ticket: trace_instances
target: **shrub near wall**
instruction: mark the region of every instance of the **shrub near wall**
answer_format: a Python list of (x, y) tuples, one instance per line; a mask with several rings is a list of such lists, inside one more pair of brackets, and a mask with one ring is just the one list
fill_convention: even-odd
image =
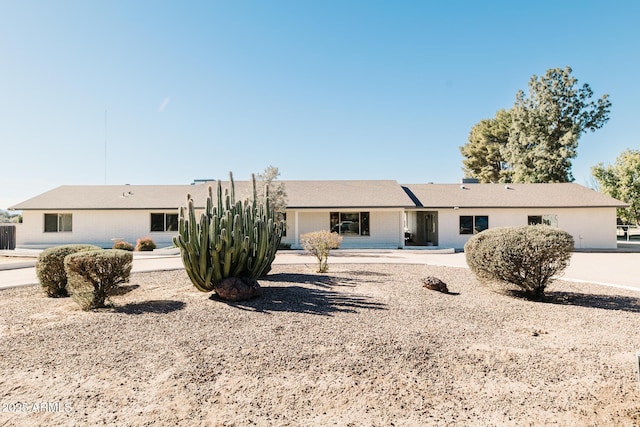
[(88, 251), (69, 255), (64, 259), (65, 270), (68, 277), (68, 288), (72, 298), (80, 305), (83, 310), (104, 307), (105, 301), (120, 284), (128, 281), (131, 272), (133, 256), (130, 251), (114, 249)]
[(545, 289), (555, 275), (562, 273), (568, 264), (574, 247), (574, 239), (570, 234), (557, 228), (540, 225), (531, 226), (494, 228), (486, 230), (472, 237), (464, 247), (467, 262), (471, 270), (481, 282), (495, 282), (515, 285), (521, 288), (529, 298), (538, 299), (543, 298)]
[(133, 251), (134, 250), (134, 246), (130, 243), (126, 241), (122, 240), (116, 240), (113, 245), (112, 249), (117, 249), (129, 251)]
[(68, 255), (82, 251), (101, 249), (98, 246), (85, 244), (72, 244), (53, 247), (43, 250), (38, 257), (36, 264), (36, 274), (43, 289), (49, 297), (64, 297), (68, 296), (67, 285), (67, 277), (64, 265), (64, 258)]
[(135, 251), (153, 251), (157, 246), (156, 244), (151, 237), (143, 237), (145, 238), (140, 238), (138, 239), (135, 247)]

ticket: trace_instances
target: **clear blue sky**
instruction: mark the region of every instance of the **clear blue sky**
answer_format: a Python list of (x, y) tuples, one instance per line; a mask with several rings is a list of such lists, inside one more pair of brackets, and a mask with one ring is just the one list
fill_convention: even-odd
[(280, 169), (282, 179), (394, 179), (402, 183), (454, 183), (462, 179), (460, 146), (466, 143), (470, 128), (482, 119), (494, 117), (497, 110), (512, 107), (517, 90), (525, 89), (532, 74), (542, 75), (549, 68), (571, 66), (580, 84), (588, 82), (598, 97), (607, 92), (613, 104), (609, 122), (601, 130), (582, 136), (572, 171), (578, 184), (590, 184), (590, 167), (600, 162), (612, 163), (621, 150), (640, 147), (637, 134), (640, 93), (640, 1), (478, 1), (326, 0), (186, 1), (90, 0), (66, 1), (0, 0), (0, 208), (5, 208), (61, 185), (96, 184), (188, 184), (198, 178), (227, 178), (229, 170), (240, 181), (272, 164)]

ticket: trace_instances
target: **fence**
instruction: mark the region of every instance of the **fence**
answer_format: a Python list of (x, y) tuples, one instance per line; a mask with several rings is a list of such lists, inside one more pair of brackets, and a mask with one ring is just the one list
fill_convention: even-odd
[(0, 250), (14, 250), (16, 245), (16, 226), (11, 224), (0, 224)]

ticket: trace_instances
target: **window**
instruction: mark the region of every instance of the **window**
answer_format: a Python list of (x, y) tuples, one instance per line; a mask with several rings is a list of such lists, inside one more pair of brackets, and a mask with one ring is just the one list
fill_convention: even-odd
[(44, 232), (72, 232), (72, 214), (44, 214)]
[(178, 231), (178, 214), (160, 213), (151, 213), (151, 232)]
[(342, 235), (350, 236), (366, 236), (370, 235), (369, 224), (369, 212), (330, 212), (330, 227), (331, 231), (336, 232)]
[(488, 216), (460, 216), (460, 234), (476, 234), (489, 228), (488, 220)]
[(558, 222), (557, 215), (541, 215), (537, 216), (528, 216), (528, 225), (546, 225), (556, 227), (558, 226)]

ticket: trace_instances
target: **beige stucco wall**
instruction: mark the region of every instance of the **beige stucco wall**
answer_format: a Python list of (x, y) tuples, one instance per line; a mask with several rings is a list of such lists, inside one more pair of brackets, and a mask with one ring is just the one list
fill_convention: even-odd
[(558, 227), (570, 233), (575, 239), (575, 248), (608, 249), (617, 247), (616, 232), (616, 208), (542, 208), (520, 209), (461, 209), (438, 209), (439, 235), (439, 246), (458, 248), (462, 248), (471, 235), (459, 235), (459, 217), (465, 215), (487, 215), (489, 219), (489, 227), (512, 226), (518, 226), (527, 225), (528, 215), (557, 215), (558, 221)]
[[(148, 236), (152, 238), (159, 248), (172, 245), (172, 238), (177, 232), (150, 232), (151, 211), (144, 210), (111, 211), (93, 210), (84, 210), (80, 211), (55, 211), (60, 214), (72, 213), (72, 232), (44, 232), (44, 211), (23, 211), (23, 225), (16, 235), (17, 247), (30, 248), (40, 248), (62, 244), (77, 243), (88, 243), (107, 248), (112, 247), (114, 238), (121, 238), (135, 245), (137, 239)], [(153, 210), (154, 213), (176, 213), (176, 210)]]
[[(403, 244), (402, 224), (403, 218), (403, 211), (399, 209), (386, 209), (372, 210), (360, 209), (370, 213), (370, 236), (344, 236), (341, 248), (397, 248)], [(295, 250), (300, 248), (299, 240), (301, 235), (315, 231), (328, 230), (330, 225), (330, 210), (287, 210), (287, 235), (282, 242), (290, 244)], [(342, 212), (354, 212), (357, 210), (349, 209)]]
[[(462, 249), (471, 235), (459, 235), (459, 215), (489, 215), (489, 227), (526, 225), (528, 215), (557, 215), (559, 227), (570, 233), (574, 238), (576, 248), (617, 248), (615, 208), (565, 208), (543, 209), (451, 209), (428, 209), (438, 212), (438, 247)], [(70, 243), (90, 243), (105, 247), (111, 247), (113, 238), (121, 238), (134, 244), (139, 237), (150, 236), (159, 247), (171, 246), (175, 232), (150, 232), (150, 210), (104, 211), (60, 211), (55, 213), (72, 213), (73, 232), (44, 233), (44, 211), (23, 211), (23, 223), (17, 229), (17, 246), (39, 248)], [(397, 248), (403, 246), (404, 234), (404, 212), (400, 209), (370, 209), (370, 236), (344, 237), (342, 248)], [(329, 210), (287, 210), (287, 235), (282, 241), (299, 249), (299, 236), (305, 233), (329, 228)], [(415, 211), (409, 211), (408, 215), (410, 227)], [(172, 210), (154, 210), (153, 212), (176, 213)]]

